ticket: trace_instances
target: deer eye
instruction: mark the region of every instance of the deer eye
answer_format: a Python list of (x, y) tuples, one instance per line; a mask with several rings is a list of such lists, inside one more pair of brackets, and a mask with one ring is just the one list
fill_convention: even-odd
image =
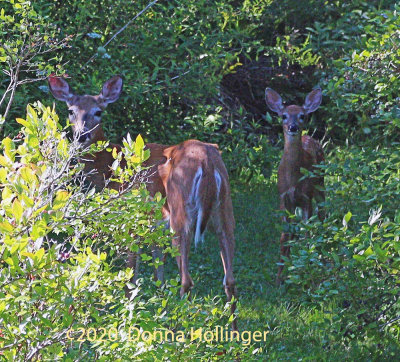
[(299, 117), (300, 120), (303, 121), (304, 121), (305, 116), (303, 115), (305, 114), (300, 114)]
[(96, 111), (94, 115), (97, 117), (101, 117), (102, 113), (102, 111)]
[(68, 109), (68, 112), (71, 117), (74, 113), (75, 112), (71, 109)]
[(287, 119), (287, 115), (285, 114), (283, 114), (282, 117), (283, 120), (286, 120)]

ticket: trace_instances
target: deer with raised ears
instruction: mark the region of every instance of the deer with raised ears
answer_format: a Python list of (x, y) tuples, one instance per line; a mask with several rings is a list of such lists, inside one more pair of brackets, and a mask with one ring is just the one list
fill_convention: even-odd
[[(74, 137), (85, 148), (98, 141), (107, 141), (101, 125), (101, 117), (103, 112), (107, 105), (116, 101), (119, 97), (122, 91), (123, 85), (123, 79), (119, 76), (115, 76), (105, 82), (99, 95), (76, 95), (72, 90), (67, 81), (62, 78), (56, 77), (48, 77), (49, 88), (54, 97), (59, 100), (66, 102), (68, 108), (69, 118), (72, 128)], [(117, 182), (108, 180), (112, 175), (111, 166), (114, 161), (112, 153), (105, 150), (92, 154), (88, 154), (80, 160), (84, 163), (84, 171), (87, 175), (87, 179), (97, 190), (101, 190), (106, 186), (117, 191), (124, 186)], [(163, 151), (170, 146), (158, 144), (150, 143), (145, 146), (151, 151), (151, 157), (142, 164), (145, 166), (150, 167), (147, 188), (152, 197), (159, 191), (165, 198), (165, 189), (157, 171), (157, 166), (166, 161)], [(133, 253), (128, 253), (128, 266), (135, 270), (135, 275), (133, 281), (135, 284), (137, 278), (140, 258)], [(155, 278), (163, 281), (163, 266), (159, 266), (155, 271)], [(162, 209), (163, 217), (167, 218), (169, 213), (167, 204)], [(110, 148), (115, 149), (119, 152), (121, 151), (121, 145), (110, 143)], [(161, 257), (161, 252), (156, 248), (153, 252), (153, 257)], [(121, 162), (121, 167), (125, 167), (126, 163), (123, 158)]]
[[(150, 157), (143, 165), (151, 168), (151, 177), (146, 185), (152, 197), (158, 191), (167, 199), (162, 211), (164, 219), (175, 233), (171, 244), (178, 247), (180, 255), (176, 257), (182, 284), (180, 293), (181, 297), (192, 288), (193, 282), (189, 273), (189, 253), (192, 236), (194, 236), (196, 245), (200, 242), (207, 226), (215, 232), (219, 240), (222, 261), (225, 275), (223, 284), (229, 301), (236, 295), (235, 281), (233, 276), (234, 232), (234, 220), (228, 175), (217, 145), (205, 143), (195, 140), (189, 140), (177, 145), (169, 146), (151, 143), (145, 145), (150, 151)], [(115, 76), (104, 83), (101, 93), (95, 96), (87, 95), (79, 96), (74, 94), (67, 82), (63, 78), (53, 77), (48, 78), (50, 90), (55, 98), (67, 103), (70, 121), (75, 138), (86, 147), (95, 142), (106, 140), (101, 125), (101, 114), (107, 105), (117, 100), (122, 90), (122, 77)], [(89, 174), (89, 180), (99, 189), (103, 189), (111, 175), (111, 166), (114, 160), (111, 153), (105, 150), (89, 156), (84, 161), (84, 172), (95, 171)], [(122, 185), (110, 182), (107, 187), (117, 189)], [(121, 145), (111, 144), (111, 148), (121, 149)], [(134, 261), (131, 257), (127, 266), (133, 267)], [(162, 271), (156, 275), (159, 280), (163, 278)], [(235, 308), (235, 302), (231, 306), (233, 314)], [(231, 327), (236, 330), (236, 320)], [(120, 166), (124, 167), (123, 159)]]
[[(297, 207), (301, 208), (303, 220), (308, 220), (312, 215), (313, 210), (312, 201), (313, 197), (319, 203), (324, 202), (325, 198), (323, 189), (324, 183), (323, 176), (305, 178), (301, 179), (303, 176), (301, 168), (311, 171), (315, 170), (315, 166), (324, 161), (324, 153), (322, 147), (318, 141), (307, 135), (302, 136), (302, 132), (306, 115), (317, 110), (321, 103), (322, 99), (322, 92), (320, 88), (315, 89), (307, 95), (303, 106), (291, 105), (285, 107), (282, 102), (280, 95), (268, 87), (265, 92), (266, 103), (271, 110), (279, 115), (282, 119), (284, 138), (284, 149), (278, 170), (278, 190), (280, 198), (280, 209), (289, 211), (292, 215)], [(293, 238), (293, 234), (283, 231), (280, 240), (280, 250), (281, 258), (277, 276), (277, 285), (282, 282), (281, 276), (284, 261), (282, 257), (288, 257), (290, 253), (290, 247), (286, 243)], [(324, 218), (324, 211), (320, 206), (318, 209), (318, 216), (322, 222)], [(284, 216), (284, 222), (290, 222), (290, 219)]]

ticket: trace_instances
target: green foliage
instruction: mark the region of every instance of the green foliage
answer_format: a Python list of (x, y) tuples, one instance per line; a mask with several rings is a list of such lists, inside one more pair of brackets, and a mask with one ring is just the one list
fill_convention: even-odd
[(345, 13), (341, 19), (335, 24), (323, 24), (316, 21), (312, 34), (311, 41), (316, 51), (322, 54), (326, 67), (321, 73), (322, 85), (331, 101), (325, 105), (327, 112), (327, 131), (331, 137), (342, 139), (346, 136), (351, 136), (354, 141), (370, 140), (372, 134), (376, 143), (387, 143), (396, 140), (400, 122), (400, 114), (398, 98), (400, 88), (399, 77), (395, 75), (399, 68), (399, 46), (400, 40), (399, 23), (399, 15), (400, 7), (396, 5), (386, 10), (374, 8), (371, 3), (362, 3)]
[[(164, 201), (158, 196), (151, 200), (143, 186), (139, 187), (143, 171), (140, 165), (149, 156), (139, 135), (134, 143), (128, 136), (124, 143), (123, 153), (128, 165), (122, 170), (118, 164), (122, 156), (111, 149), (116, 159), (113, 168), (115, 175), (113, 179), (121, 183), (133, 181), (122, 191), (104, 189), (99, 193), (86, 184), (81, 172), (82, 166), (74, 161), (82, 153), (76, 145), (67, 141), (54, 111), (38, 103), (34, 107), (28, 106), (27, 120), (17, 119), (24, 126), (16, 139), (6, 138), (2, 141), (3, 153), (0, 157), (0, 177), (2, 197), (0, 211), (0, 265), (0, 327), (1, 331), (0, 352), (6, 359), (29, 360), (33, 358), (56, 360), (97, 357), (106, 360), (113, 358), (123, 360), (135, 358), (141, 360), (155, 359), (164, 360), (164, 356), (175, 355), (211, 358), (219, 353), (246, 356), (257, 352), (250, 342), (243, 348), (242, 341), (221, 343), (212, 338), (195, 338), (195, 331), (202, 328), (204, 332), (218, 327), (228, 330), (230, 305), (222, 305), (220, 298), (184, 300), (178, 298), (179, 281), (172, 279), (159, 290), (144, 277), (137, 286), (129, 284), (134, 271), (124, 266), (127, 250), (138, 251), (139, 247), (159, 245), (167, 252), (172, 251), (168, 245), (170, 237), (162, 225), (155, 227), (161, 216), (160, 210)], [(142, 260), (150, 265), (151, 258), (143, 252)], [(129, 299), (124, 295), (127, 287), (132, 294)], [(150, 338), (156, 330), (161, 332), (156, 337)], [(164, 335), (161, 331), (170, 331), (169, 337)], [(179, 330), (182, 339), (175, 340)]]
[(400, 234), (400, 215), (398, 210), (400, 150), (397, 146), (390, 148), (363, 149), (356, 147), (338, 148), (329, 155), (330, 163), (323, 167), (326, 177), (326, 188), (329, 196), (325, 206), (329, 214), (324, 222), (299, 223), (301, 239), (293, 242), (292, 257), (290, 262), (288, 283), (296, 287), (293, 291), (297, 296), (300, 292), (303, 302), (322, 306), (328, 302), (335, 304), (329, 328), (334, 332), (337, 338), (350, 343), (366, 336), (380, 342), (385, 331), (394, 339), (399, 333), (397, 318), (399, 312)]
[[(3, 132), (3, 125), (8, 118), (8, 113), (21, 112), (26, 106), (26, 93), (20, 89), (22, 85), (44, 80), (57, 64), (60, 69), (61, 57), (54, 53), (67, 45), (67, 39), (57, 40), (57, 28), (50, 23), (48, 18), (35, 10), (30, 1), (22, 0), (1, 0), (0, 5), (0, 63), (2, 70), (0, 77), (0, 132)], [(7, 121), (5, 129), (6, 134), (14, 128)]]
[(292, 40), (290, 36), (285, 36), (284, 39), (277, 38), (275, 49), (274, 49), (278, 58), (278, 64), (281, 65), (282, 58), (286, 60), (289, 64), (292, 63), (300, 65), (302, 67), (317, 65), (320, 61), (321, 57), (315, 54), (312, 54), (312, 50), (310, 46), (310, 39), (308, 36), (303, 43), (298, 46), (291, 44)]
[[(148, 137), (153, 141), (172, 143), (188, 138), (190, 134), (207, 139), (208, 130), (202, 121), (194, 128), (184, 120), (195, 118), (204, 119), (213, 111), (204, 100), (209, 98), (215, 105), (220, 80), (224, 71), (229, 69), (236, 61), (237, 54), (243, 51), (250, 52), (251, 43), (246, 42), (250, 37), (251, 30), (238, 31), (238, 17), (232, 5), (224, 1), (218, 1), (211, 6), (207, 1), (179, 1), (159, 2), (138, 18), (106, 46), (104, 46), (111, 36), (147, 5), (148, 1), (122, 1), (116, 6), (111, 1), (89, 2), (83, 6), (74, 1), (63, 2), (63, 11), (59, 11), (59, 6), (55, 3), (47, 7), (46, 14), (50, 15), (54, 23), (62, 27), (73, 22), (73, 28), (64, 28), (65, 34), (75, 34), (70, 42), (71, 50), (64, 55), (69, 61), (67, 73), (74, 76), (74, 83), (83, 85), (88, 88), (78, 89), (76, 93), (88, 93), (98, 90), (105, 74), (122, 74), (125, 84), (124, 92), (117, 105), (110, 108), (113, 115), (112, 122), (107, 125), (107, 131), (111, 138), (117, 138), (129, 128)], [(93, 54), (96, 58), (86, 65)], [(180, 129), (179, 135), (175, 132)]]
[[(149, 1), (39, 1), (0, 1), (0, 103), (3, 141), (0, 162), (1, 205), (0, 212), (0, 351), (6, 359), (35, 357), (46, 360), (103, 359), (138, 360), (209, 359), (256, 359), (252, 354), (262, 353), (262, 359), (341, 359), (380, 358), (383, 350), (392, 357), (398, 352), (399, 320), (399, 161), (398, 134), (400, 122), (399, 97), (399, 6), (394, 0), (353, 1), (299, 0), (221, 1), (158, 1), (110, 42), (110, 38), (146, 6)], [(263, 344), (220, 343), (201, 341), (127, 341), (126, 327), (137, 327), (143, 331), (209, 329), (229, 324), (228, 307), (204, 295), (221, 292), (219, 257), (213, 248), (217, 240), (206, 241), (206, 247), (191, 257), (194, 278), (201, 292), (190, 300), (177, 299), (178, 281), (173, 279), (160, 289), (150, 282), (147, 271), (138, 287), (128, 284), (133, 272), (123, 266), (128, 252), (156, 244), (165, 245), (167, 253), (177, 254), (168, 245), (169, 234), (154, 226), (160, 217), (161, 198), (150, 199), (141, 184), (141, 162), (149, 156), (143, 149), (144, 141), (172, 144), (189, 138), (218, 143), (233, 182), (237, 247), (235, 269), (240, 296), (239, 327), (244, 330), (268, 330), (270, 338)], [(295, 223), (298, 239), (292, 242), (291, 259), (286, 261), (287, 285), (280, 289), (273, 287), (278, 251), (277, 241), (281, 224), (277, 211), (276, 172), (281, 148), (278, 122), (265, 111), (264, 90), (268, 85), (279, 91), (289, 103), (302, 103), (305, 94), (318, 84), (325, 90), (322, 107), (307, 124), (312, 135), (329, 138), (326, 148), (326, 220)], [(16, 121), (29, 101), (53, 102), (46, 85), (30, 82), (44, 79), (51, 72), (69, 74), (78, 94), (98, 92), (105, 79), (116, 73), (124, 76), (124, 92), (118, 103), (110, 105), (104, 126), (107, 137), (124, 144), (124, 155), (110, 149), (114, 157), (112, 181), (129, 184), (133, 190), (118, 193), (108, 189), (96, 194), (82, 177), (80, 164), (74, 161), (83, 152), (67, 140), (54, 111), (39, 104), (28, 108), (27, 120)], [(117, 340), (90, 341), (104, 332), (122, 337)], [(94, 328), (83, 342), (78, 341), (79, 328)], [(128, 130), (145, 138), (121, 140)], [(127, 300), (123, 288), (131, 288), (134, 298)], [(119, 164), (123, 156), (130, 161), (123, 171)], [(151, 257), (144, 252), (142, 259), (151, 266)], [(108, 148), (107, 143), (94, 148)]]

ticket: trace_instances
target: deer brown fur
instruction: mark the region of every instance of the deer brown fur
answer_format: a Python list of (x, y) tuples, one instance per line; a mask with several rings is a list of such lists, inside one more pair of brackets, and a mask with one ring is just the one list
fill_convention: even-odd
[[(312, 201), (314, 199), (320, 203), (326, 199), (323, 191), (324, 181), (323, 176), (303, 178), (301, 181), (302, 176), (301, 167), (310, 171), (315, 171), (315, 166), (324, 162), (324, 152), (319, 142), (313, 138), (307, 135), (302, 136), (302, 132), (304, 125), (305, 116), (318, 108), (322, 99), (322, 90), (316, 89), (307, 95), (305, 102), (303, 106), (291, 105), (284, 107), (280, 95), (273, 90), (267, 87), (266, 92), (266, 103), (270, 109), (282, 117), (284, 137), (284, 150), (278, 170), (278, 190), (280, 198), (280, 209), (288, 211), (293, 214), (297, 206), (301, 208), (303, 219), (306, 220), (310, 218), (313, 212)], [(281, 275), (283, 268), (284, 259), (281, 257), (288, 257), (290, 253), (290, 247), (286, 243), (293, 238), (293, 234), (284, 230), (281, 236), (280, 242), (281, 256), (280, 264), (278, 268), (277, 283), (280, 284), (282, 280)], [(324, 214), (322, 207), (319, 207), (318, 212), (319, 219), (323, 220)], [(284, 216), (284, 222), (290, 222), (290, 219)]]
[[(145, 146), (150, 152), (150, 157), (143, 166), (150, 167), (150, 178), (147, 187), (153, 197), (158, 191), (167, 198), (163, 210), (164, 221), (168, 221), (175, 234), (172, 243), (179, 248), (180, 255), (176, 257), (182, 282), (181, 295), (187, 293), (193, 285), (189, 272), (188, 258), (191, 239), (194, 233), (196, 244), (200, 241), (207, 225), (214, 230), (219, 240), (225, 276), (223, 284), (229, 301), (236, 295), (235, 281), (233, 276), (234, 232), (234, 221), (228, 175), (217, 146), (195, 140), (189, 140), (173, 146), (150, 143)], [(82, 145), (86, 147), (95, 142), (107, 140), (101, 126), (101, 114), (108, 104), (117, 100), (122, 90), (122, 77), (115, 76), (104, 83), (101, 94), (94, 96), (87, 95), (81, 96), (75, 95), (65, 80), (57, 77), (49, 77), (50, 89), (54, 97), (67, 103), (74, 135)], [(84, 160), (84, 171), (89, 172), (89, 180), (99, 189), (103, 189), (111, 175), (111, 166), (114, 161), (111, 153), (105, 150), (89, 156)], [(108, 187), (117, 189), (122, 186), (115, 182), (109, 182)], [(111, 148), (121, 151), (121, 146), (117, 144), (110, 144)], [(128, 265), (132, 266), (133, 258), (129, 258)], [(235, 308), (235, 302), (232, 306), (232, 314)], [(232, 327), (236, 330), (236, 320)], [(120, 165), (124, 168), (124, 159)]]

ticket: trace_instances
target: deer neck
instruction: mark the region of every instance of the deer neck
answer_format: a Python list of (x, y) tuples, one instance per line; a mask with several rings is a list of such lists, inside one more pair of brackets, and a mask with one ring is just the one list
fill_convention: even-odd
[(93, 138), (93, 143), (95, 143), (99, 141), (107, 141), (106, 137), (105, 137), (103, 129), (102, 129), (100, 125), (96, 131)]
[[(100, 171), (108, 170), (110, 165), (113, 161), (113, 158), (110, 152), (105, 149), (95, 153), (85, 155), (84, 160), (86, 170), (96, 169)], [(100, 141), (105, 142), (107, 140), (101, 127), (99, 128), (93, 136), (92, 140), (92, 144), (95, 144)], [(113, 148), (114, 144), (110, 144), (110, 147)]]
[(302, 159), (303, 154), (302, 141), (301, 135), (292, 136), (288, 135), (285, 134), (285, 138), (284, 147), (283, 157), (290, 163), (294, 166), (297, 164), (299, 164)]
[(291, 187), (297, 184), (298, 180), (301, 176), (300, 169), (302, 167), (303, 155), (303, 151), (302, 144), (301, 135), (294, 136), (286, 135), (285, 133), (285, 139), (284, 150), (281, 161), (280, 170), (281, 175), (284, 179), (287, 187)]

